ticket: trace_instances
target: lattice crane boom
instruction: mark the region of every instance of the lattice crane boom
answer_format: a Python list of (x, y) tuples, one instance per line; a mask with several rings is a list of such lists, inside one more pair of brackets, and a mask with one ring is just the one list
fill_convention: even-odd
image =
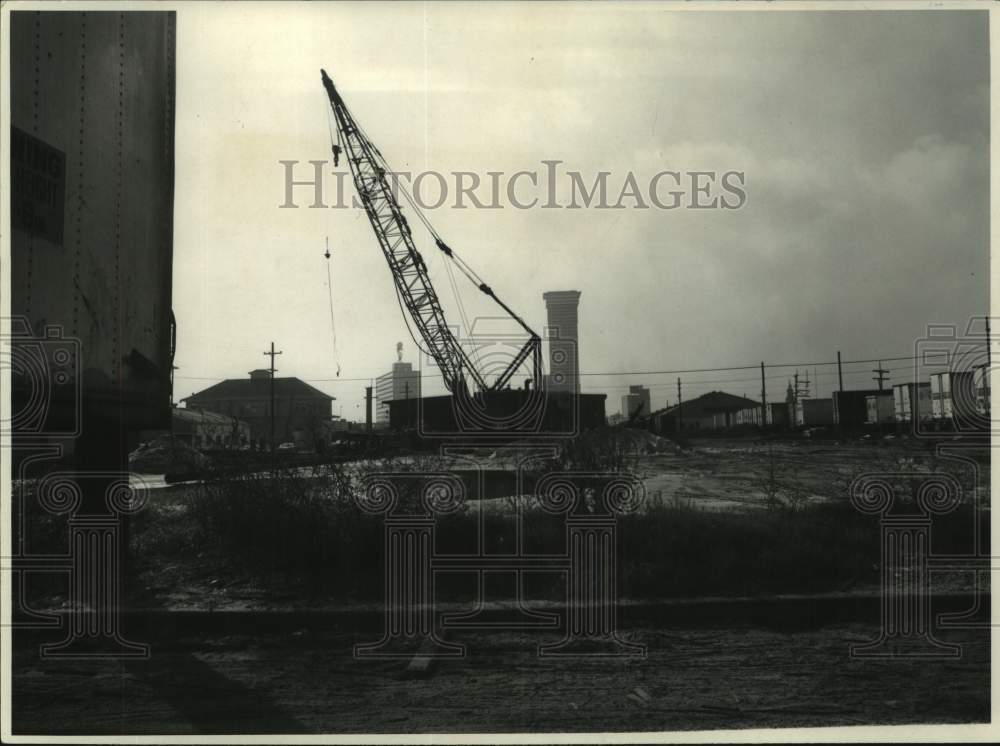
[(392, 274), (399, 297), (440, 370), (449, 391), (456, 394), (467, 387), (467, 376), (479, 391), (497, 390), (505, 386), (521, 365), (531, 356), (532, 382), (537, 389), (541, 382), (540, 338), (523, 320), (495, 295), (493, 291), (434, 233), (436, 246), (474, 282), (482, 292), (490, 297), (528, 333), (528, 340), (492, 384), (488, 383), (484, 372), (479, 370), (451, 331), (421, 254), (416, 247), (409, 224), (401, 209), (388, 178), (388, 170), (381, 154), (358, 125), (326, 72), (321, 70), (322, 79), (337, 125), (341, 143), (333, 143), (335, 162), (342, 151), (347, 158), (357, 192)]

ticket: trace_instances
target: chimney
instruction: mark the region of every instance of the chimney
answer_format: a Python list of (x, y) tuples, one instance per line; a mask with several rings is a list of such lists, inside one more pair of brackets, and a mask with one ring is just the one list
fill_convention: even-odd
[(249, 372), (250, 378), (252, 380), (270, 380), (270, 371), (267, 369), (256, 369)]
[(543, 294), (547, 312), (547, 333), (549, 349), (549, 374), (546, 379), (549, 392), (566, 392), (579, 393), (578, 335), (578, 306), (581, 293), (570, 289), (569, 291), (551, 291)]

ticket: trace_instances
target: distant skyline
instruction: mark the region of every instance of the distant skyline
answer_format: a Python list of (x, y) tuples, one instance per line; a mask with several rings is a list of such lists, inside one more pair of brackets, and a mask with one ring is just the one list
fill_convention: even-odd
[[(629, 385), (649, 386), (654, 410), (676, 400), (676, 375), (593, 377), (594, 372), (673, 370), (778, 363), (866, 359), (910, 354), (929, 323), (965, 324), (989, 309), (989, 61), (986, 11), (693, 12), (653, 5), (437, 4), (191, 5), (178, 8), (174, 308), (178, 323), (175, 400), (265, 365), (270, 341), (281, 351), (278, 376), (298, 376), (335, 397), (346, 418), (362, 418), (364, 382), (389, 370), (402, 340), (405, 360), (419, 363), (394, 295), (391, 276), (361, 209), (279, 209), (285, 194), (280, 160), (330, 159), (328, 108), (318, 71), (325, 67), (363, 128), (396, 170), (512, 174), (555, 158), (590, 181), (603, 170), (617, 186), (628, 171), (647, 177), (662, 170), (744, 172), (747, 201), (737, 210), (435, 208), (426, 214), (438, 231), (529, 324), (540, 330), (545, 320), (544, 291), (580, 290), (580, 364), (584, 391), (608, 393), (606, 411), (614, 414)], [(685, 399), (713, 389), (759, 398), (759, 371), (682, 375)], [(423, 252), (450, 319), (459, 322), (450, 283), (436, 249)], [(323, 251), (329, 236), (338, 355), (334, 353)], [(836, 387), (836, 370), (803, 367), (823, 395)], [(791, 370), (768, 371), (768, 399), (782, 398)], [(876, 386), (861, 363), (845, 370), (848, 388)], [(496, 313), (472, 292), (464, 297), (469, 316)], [(426, 378), (425, 394), (444, 391), (437, 379)]]

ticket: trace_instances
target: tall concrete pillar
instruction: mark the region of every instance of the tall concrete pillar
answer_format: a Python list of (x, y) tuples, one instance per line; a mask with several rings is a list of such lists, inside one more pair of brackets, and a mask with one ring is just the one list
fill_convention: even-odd
[(578, 328), (578, 306), (581, 293), (570, 289), (569, 291), (552, 291), (542, 294), (546, 304), (549, 347), (549, 374), (547, 378), (548, 390), (552, 392), (564, 392), (579, 393)]

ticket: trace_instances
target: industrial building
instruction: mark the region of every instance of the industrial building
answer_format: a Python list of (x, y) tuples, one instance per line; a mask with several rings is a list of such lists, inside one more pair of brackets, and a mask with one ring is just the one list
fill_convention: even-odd
[(550, 291), (543, 294), (547, 315), (546, 331), (549, 353), (549, 371), (545, 380), (545, 389), (550, 392), (564, 392), (579, 393), (578, 309), (581, 292), (573, 290)]
[(621, 416), (627, 421), (633, 418), (650, 416), (651, 411), (651, 402), (650, 391), (647, 387), (639, 385), (630, 385), (628, 393), (621, 398)]
[[(547, 292), (543, 294), (547, 314), (546, 333), (549, 367), (538, 390), (529, 386), (471, 393), (468, 397), (451, 395), (428, 397), (420, 397), (418, 373), (400, 360), (391, 372), (377, 380), (378, 411), (387, 410), (389, 427), (394, 430), (415, 430), (430, 437), (447, 437), (451, 435), (492, 436), (531, 434), (563, 437), (605, 425), (605, 394), (580, 394), (579, 387), (578, 309), (581, 292), (573, 290)], [(647, 413), (649, 392), (645, 389)]]
[(389, 402), (401, 399), (415, 399), (421, 397), (420, 372), (414, 370), (411, 363), (402, 362), (401, 343), (397, 348), (398, 360), (394, 362), (390, 371), (378, 377), (375, 383), (375, 410), (374, 423), (378, 426), (387, 427), (390, 423)]
[[(294, 442), (300, 447), (321, 448), (327, 441), (330, 428), (332, 403), (335, 398), (294, 377), (273, 379), (275, 445), (286, 442)], [(270, 370), (258, 369), (250, 372), (248, 379), (227, 379), (182, 400), (189, 408), (198, 408), (237, 418), (249, 424), (251, 432), (250, 437), (255, 447), (265, 447), (270, 440), (271, 426), (271, 400), (272, 384)]]
[[(701, 430), (710, 430), (737, 426), (738, 412), (756, 410), (759, 423), (761, 404), (749, 399), (719, 391), (713, 391), (688, 401), (655, 412), (650, 416), (651, 428), (656, 433), (666, 435), (679, 432)], [(750, 419), (750, 414), (744, 414), (742, 419)]]

